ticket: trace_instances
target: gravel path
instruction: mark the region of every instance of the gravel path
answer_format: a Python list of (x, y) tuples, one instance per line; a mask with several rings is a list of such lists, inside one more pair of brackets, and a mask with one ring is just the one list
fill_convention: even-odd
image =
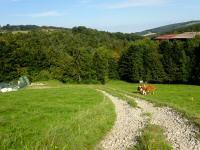
[[(101, 149), (106, 150), (125, 150), (131, 146), (135, 145), (137, 141), (136, 140), (137, 136), (140, 135), (140, 129), (144, 128), (147, 120), (147, 117), (144, 116), (143, 113), (152, 113), (151, 123), (158, 125), (164, 128), (166, 132), (165, 133), (167, 139), (171, 144), (174, 150), (200, 150), (200, 142), (195, 137), (195, 133), (199, 132), (199, 130), (189, 123), (188, 119), (183, 118), (177, 113), (171, 109), (167, 107), (154, 107), (153, 104), (143, 100), (134, 98), (138, 105), (141, 109), (137, 108), (133, 108), (128, 105), (127, 102), (121, 100), (103, 91), (102, 90), (103, 94), (111, 99), (115, 106), (117, 117), (114, 127), (111, 131), (100, 144)], [(125, 95), (128, 97), (132, 98), (132, 97)]]
[(143, 113), (141, 109), (134, 109), (130, 106), (127, 103), (127, 102), (117, 99), (119, 98), (114, 97), (107, 93), (102, 91), (104, 95), (105, 95), (111, 99), (115, 106), (115, 108), (117, 116), (115, 124), (111, 131), (100, 144), (100, 146), (99, 147), (104, 150), (125, 150), (136, 143), (136, 138), (139, 134), (139, 130), (143, 128), (145, 126), (146, 120), (141, 114)]
[(166, 107), (154, 107), (153, 104), (150, 103), (146, 101), (139, 99), (135, 99), (138, 104), (138, 106), (142, 108), (144, 112), (148, 112), (152, 113), (152, 116), (151, 123), (154, 124), (158, 125), (164, 128), (166, 132), (165, 133), (166, 136), (168, 141), (170, 142), (174, 150), (200, 150), (200, 141), (195, 138), (195, 133), (197, 133), (199, 132), (198, 128), (194, 127), (188, 120), (182, 117), (176, 112), (171, 109), (172, 108)]

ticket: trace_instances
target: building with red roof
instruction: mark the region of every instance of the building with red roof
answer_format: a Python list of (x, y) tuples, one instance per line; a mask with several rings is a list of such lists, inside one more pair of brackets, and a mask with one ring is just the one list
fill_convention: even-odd
[(196, 36), (200, 36), (200, 32), (184, 32), (186, 33), (178, 34), (172, 34), (162, 35), (155, 38), (157, 40), (183, 40), (195, 38)]

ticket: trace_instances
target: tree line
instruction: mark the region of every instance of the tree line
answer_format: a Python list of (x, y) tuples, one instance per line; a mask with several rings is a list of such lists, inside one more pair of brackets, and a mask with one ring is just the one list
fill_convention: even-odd
[[(200, 62), (198, 58), (200, 57), (200, 39), (196, 38), (191, 40), (183, 41), (155, 41), (143, 38), (134, 34), (112, 33), (94, 30), (83, 27), (75, 27), (71, 29), (57, 28), (52, 29), (47, 27), (43, 28), (38, 27), (28, 31), (27, 33), (13, 33), (13, 27), (7, 26), (9, 30), (5, 30), (5, 26), (0, 35), (0, 82), (5, 81), (14, 81), (23, 75), (27, 75), (31, 81), (55, 79), (69, 83), (73, 82), (80, 83), (105, 83), (107, 79), (120, 79), (131, 82), (137, 82), (140, 80), (159, 83), (194, 83), (200, 84)], [(22, 26), (23, 30), (27, 28), (31, 28), (31, 26), (26, 27)]]
[(17, 79), (23, 75), (27, 75), (31, 81), (54, 79), (64, 82), (95, 83), (99, 82), (104, 84), (107, 78), (119, 78), (117, 70), (118, 65), (117, 62), (121, 54), (121, 50), (126, 49), (131, 41), (141, 38), (141, 37), (134, 34), (112, 33), (102, 32), (84, 27), (75, 27), (72, 29), (60, 29), (42, 28), (30, 30), (26, 30), (29, 32), (12, 32), (15, 28), (19, 29), (30, 28), (31, 26), (22, 26), (17, 27), (7, 26), (9, 30), (5, 30), (5, 26), (0, 34), (0, 82), (5, 81), (11, 81)]
[(181, 83), (200, 84), (200, 38), (195, 38), (195, 39), (183, 41), (176, 40), (170, 41), (160, 41), (146, 40), (142, 40), (135, 42), (125, 51), (123, 53), (119, 61), (119, 74), (121, 79), (131, 82), (137, 82), (141, 80), (154, 83)]

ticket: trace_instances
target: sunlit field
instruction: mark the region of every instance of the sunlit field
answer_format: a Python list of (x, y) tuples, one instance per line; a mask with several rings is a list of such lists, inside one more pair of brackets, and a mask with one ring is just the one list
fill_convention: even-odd
[(71, 86), (59, 85), (55, 82), (50, 82), (51, 87), (53, 85), (57, 88), (39, 89), (25, 89), (17, 92), (5, 93), (0, 93), (0, 149), (72, 149), (92, 149), (104, 136), (111, 128), (115, 119), (114, 105), (100, 93), (86, 86), (76, 85), (78, 86)]
[(170, 106), (176, 109), (181, 112), (185, 115), (192, 121), (196, 123), (196, 124), (200, 126), (200, 86), (188, 85), (184, 85), (164, 84), (157, 84), (155, 85), (157, 89), (154, 95), (151, 95), (143, 96), (137, 93), (137, 88), (138, 84), (133, 84), (121, 81), (110, 81), (109, 83), (104, 86), (110, 88), (117, 89), (122, 92), (127, 92), (131, 95), (144, 98), (145, 99), (155, 103), (159, 105), (165, 105)]

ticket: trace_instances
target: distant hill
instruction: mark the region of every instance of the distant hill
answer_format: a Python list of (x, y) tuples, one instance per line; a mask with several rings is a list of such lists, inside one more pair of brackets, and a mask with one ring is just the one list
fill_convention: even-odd
[(49, 32), (60, 31), (67, 32), (65, 31), (72, 32), (81, 34), (85, 34), (88, 36), (108, 36), (112, 38), (122, 40), (133, 41), (138, 39), (142, 39), (143, 37), (137, 34), (133, 33), (125, 33), (117, 32), (113, 33), (104, 31), (101, 31), (94, 29), (89, 28), (82, 26), (70, 28), (59, 27), (51, 26), (46, 26), (28, 25), (10, 25), (8, 24), (4, 26), (0, 26), (0, 33), (12, 32), (13, 34), (20, 33), (27, 33), (33, 31), (40, 31)]
[(7, 24), (7, 25), (0, 27), (1, 30), (12, 31), (27, 31), (39, 29), (63, 29), (65, 28), (50, 26), (44, 26), (30, 25), (11, 25)]
[(200, 21), (188, 21), (190, 22), (185, 22), (173, 24), (168, 25), (159, 27), (157, 28), (147, 30), (140, 32), (138, 32), (136, 33), (143, 36), (148, 35), (146, 36), (150, 35), (161, 34), (170, 33), (174, 33), (179, 32), (177, 33), (185, 32), (200, 31)]

